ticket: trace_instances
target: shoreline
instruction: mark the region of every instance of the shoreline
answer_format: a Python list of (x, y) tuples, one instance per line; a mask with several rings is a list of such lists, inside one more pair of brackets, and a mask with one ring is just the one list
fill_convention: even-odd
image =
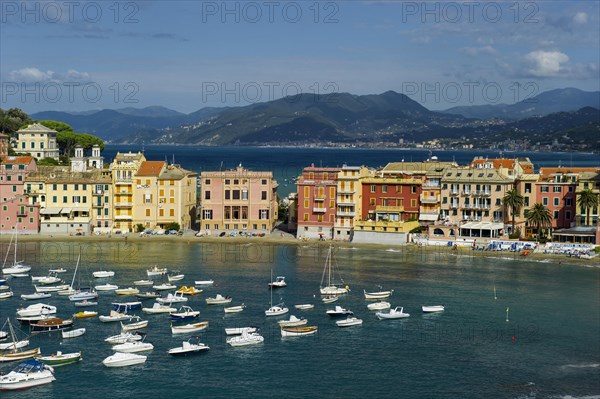
[[(19, 236), (19, 243), (56, 243), (61, 242), (89, 244), (96, 243), (132, 244), (145, 243), (156, 243), (164, 244), (172, 242), (183, 243), (190, 245), (255, 245), (269, 245), (273, 246), (286, 245), (293, 245), (299, 247), (323, 247), (332, 245), (337, 248), (354, 249), (375, 249), (386, 250), (400, 254), (404, 253), (415, 254), (422, 252), (450, 257), (486, 257), (501, 258), (514, 261), (530, 261), (546, 263), (554, 263), (558, 266), (570, 265), (588, 267), (600, 267), (600, 255), (590, 259), (582, 259), (560, 254), (547, 254), (540, 252), (534, 252), (524, 256), (517, 252), (503, 251), (489, 251), (473, 250), (468, 247), (460, 247), (455, 250), (444, 245), (426, 245), (410, 244), (396, 245), (392, 244), (358, 243), (339, 241), (300, 240), (289, 234), (285, 233), (280, 236), (273, 234), (262, 237), (197, 237), (193, 235), (173, 236), (140, 236), (136, 234), (129, 234), (125, 236), (113, 235), (109, 237), (104, 235), (96, 236), (29, 235)], [(11, 238), (7, 235), (0, 235), (0, 245), (8, 244)]]

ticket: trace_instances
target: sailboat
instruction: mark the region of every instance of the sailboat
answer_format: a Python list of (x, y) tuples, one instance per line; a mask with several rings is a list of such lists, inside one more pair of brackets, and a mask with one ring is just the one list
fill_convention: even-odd
[[(15, 275), (27, 273), (31, 270), (30, 266), (23, 265), (23, 261), (17, 261), (17, 246), (18, 228), (18, 224), (15, 228), (15, 232), (10, 241), (3, 264), (2, 272), (6, 275)], [(14, 257), (12, 266), (6, 267), (8, 257), (13, 239), (14, 236)]]
[(9, 318), (6, 323), (8, 325), (13, 345), (8, 348), (6, 352), (0, 353), (0, 362), (7, 362), (25, 359), (31, 358), (35, 356), (40, 354), (40, 347), (28, 350), (20, 350), (19, 345), (18, 345), (20, 341), (16, 341), (15, 333), (12, 325)]
[[(285, 314), (289, 312), (289, 309), (285, 306), (283, 302), (277, 305), (273, 306), (273, 287), (271, 284), (270, 289), (271, 293), (270, 304), (270, 308), (265, 311), (265, 315), (268, 316), (277, 316)], [(273, 278), (273, 274), (271, 269), (271, 281), (273, 281), (272, 276)]]
[(85, 300), (94, 299), (98, 297), (98, 294), (94, 291), (81, 291), (80, 289), (74, 290), (74, 283), (77, 273), (80, 262), (81, 257), (81, 253), (80, 251), (78, 258), (71, 285), (68, 291), (73, 293), (67, 297), (70, 301), (75, 302)]
[[(320, 287), (320, 291), (321, 295), (339, 295), (344, 294), (348, 292), (348, 286), (344, 287), (337, 287), (334, 283), (332, 279), (333, 270), (332, 263), (332, 246), (330, 246), (324, 268)], [(327, 285), (322, 285), (327, 277)]]

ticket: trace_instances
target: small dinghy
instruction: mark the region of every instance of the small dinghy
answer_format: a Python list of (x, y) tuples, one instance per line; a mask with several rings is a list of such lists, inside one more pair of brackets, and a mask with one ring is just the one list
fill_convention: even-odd
[(43, 299), (51, 297), (51, 294), (49, 293), (35, 293), (31, 294), (23, 294), (21, 295), (21, 299), (26, 300), (36, 300)]
[(281, 333), (282, 337), (292, 337), (310, 335), (317, 333), (319, 327), (315, 326), (306, 326), (302, 327), (287, 327), (281, 328)]
[(299, 304), (294, 306), (296, 308), (294, 309), (303, 310), (307, 310), (315, 308), (313, 304)]
[(376, 317), (381, 320), (388, 319), (397, 319), (406, 318), (410, 316), (410, 314), (406, 313), (403, 312), (403, 307), (397, 307), (393, 309), (392, 308), (389, 312), (383, 313), (385, 312), (378, 312), (376, 313)]
[(246, 331), (252, 333), (257, 331), (259, 329), (256, 327), (238, 327), (236, 328), (225, 328), (225, 331), (226, 335), (236, 335), (243, 334), (245, 330)]
[(101, 278), (114, 277), (115, 273), (114, 271), (95, 271), (97, 272), (93, 272), (93, 277), (97, 278)]
[(154, 303), (152, 308), (142, 308), (142, 312), (149, 314), (168, 313), (172, 313), (177, 311), (177, 309), (172, 307), (168, 305), (164, 305), (159, 303)]
[(322, 298), (322, 302), (325, 304), (327, 304), (335, 302), (338, 300), (339, 300), (339, 296), (331, 295), (330, 295)]
[(171, 325), (171, 328), (172, 334), (184, 334), (191, 333), (199, 331), (201, 331), (207, 328), (209, 324), (209, 322), (205, 321), (204, 322), (200, 322), (181, 326), (175, 326)]
[(241, 312), (245, 309), (245, 305), (243, 304), (242, 304), (238, 306), (229, 307), (225, 307), (224, 309), (224, 313), (237, 313)]
[(150, 286), (154, 284), (155, 283), (151, 280), (138, 280), (133, 282), (133, 284), (136, 286)]
[(62, 334), (62, 338), (66, 339), (75, 338), (81, 336), (85, 334), (86, 330), (85, 328), (80, 328), (76, 329), (68, 330), (64, 330), (60, 333)]
[(75, 305), (77, 307), (83, 307), (94, 306), (98, 305), (98, 302), (92, 301), (84, 300), (80, 302), (76, 302)]
[(375, 311), (379, 311), (389, 309), (391, 308), (391, 304), (389, 302), (383, 301), (377, 301), (379, 302), (372, 303), (367, 305), (368, 310)]
[(130, 320), (134, 321), (133, 322), (125, 324), (121, 323), (122, 332), (136, 331), (137, 330), (145, 328), (149, 325), (147, 320), (143, 320), (138, 316), (133, 316)]
[(117, 285), (111, 284), (105, 284), (101, 285), (98, 285), (94, 287), (96, 291), (114, 291), (119, 288)]
[(137, 298), (144, 299), (156, 299), (161, 297), (161, 295), (159, 293), (155, 292), (141, 292), (135, 295)]
[(308, 321), (306, 319), (302, 318), (297, 318), (297, 317), (293, 315), (292, 314), (288, 320), (282, 320), (278, 321), (278, 325), (281, 327), (293, 327), (306, 325)]
[(431, 305), (429, 306), (422, 306), (422, 311), (425, 313), (430, 313), (441, 312), (445, 310), (444, 306), (440, 305)]
[(178, 288), (174, 285), (166, 283), (161, 283), (163, 284), (155, 285), (154, 284), (153, 289), (158, 290), (156, 291), (167, 290), (175, 289)]
[(36, 359), (50, 366), (57, 367), (66, 365), (78, 362), (82, 360), (82, 351), (71, 353), (62, 353), (61, 351), (57, 351), (56, 354), (45, 356), (40, 356), (36, 357)]
[(79, 319), (83, 319), (90, 318), (98, 316), (98, 312), (94, 311), (81, 311), (74, 314), (73, 315), (74, 318)]
[(115, 322), (119, 321), (128, 320), (132, 318), (132, 316), (127, 314), (118, 312), (114, 310), (111, 310), (110, 314), (108, 316), (104, 315), (99, 316), (99, 320), (104, 323), (109, 322)]

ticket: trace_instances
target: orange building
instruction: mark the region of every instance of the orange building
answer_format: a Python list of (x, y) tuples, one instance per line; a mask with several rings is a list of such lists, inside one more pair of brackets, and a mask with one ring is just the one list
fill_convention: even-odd
[(314, 167), (314, 164), (309, 167), (304, 168), (301, 176), (299, 177), (297, 185), (298, 189), (297, 228), (297, 237), (302, 238), (323, 238), (332, 239), (336, 215), (336, 204), (338, 177), (341, 168)]

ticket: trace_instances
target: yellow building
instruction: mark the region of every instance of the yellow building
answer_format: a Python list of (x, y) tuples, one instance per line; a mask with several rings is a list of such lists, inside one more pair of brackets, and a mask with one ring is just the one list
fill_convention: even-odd
[(155, 228), (164, 229), (171, 223), (178, 223), (182, 229), (189, 229), (194, 227), (196, 210), (196, 173), (185, 170), (178, 165), (169, 165), (163, 161), (143, 161), (135, 174), (135, 187), (133, 191), (133, 225), (141, 224), (146, 228)]
[(25, 179), (25, 192), (29, 195), (31, 203), (38, 203), (40, 207), (40, 232), (50, 234), (66, 234), (70, 235), (81, 234), (90, 235), (92, 231), (101, 232), (111, 231), (112, 223), (112, 188), (110, 171), (99, 169), (87, 172), (72, 172), (69, 167), (57, 166), (39, 166), (38, 171), (30, 174)]
[(32, 124), (27, 127), (17, 131), (18, 137), (17, 147), (16, 151), (20, 153), (28, 153), (37, 159), (50, 158), (58, 160), (59, 158), (59, 151), (56, 140), (57, 132), (40, 124)]
[(134, 179), (140, 166), (146, 159), (142, 152), (134, 153), (130, 152), (126, 153), (119, 153), (118, 151), (110, 166), (112, 176), (113, 194), (113, 206), (114, 210), (113, 217), (114, 221), (113, 228), (115, 231), (126, 232), (133, 232), (133, 203)]
[(343, 165), (338, 174), (336, 196), (336, 214), (334, 226), (333, 239), (347, 241), (352, 240), (352, 236), (355, 222), (359, 220), (362, 213), (362, 204), (361, 179), (369, 175), (369, 168), (360, 166), (351, 166)]

